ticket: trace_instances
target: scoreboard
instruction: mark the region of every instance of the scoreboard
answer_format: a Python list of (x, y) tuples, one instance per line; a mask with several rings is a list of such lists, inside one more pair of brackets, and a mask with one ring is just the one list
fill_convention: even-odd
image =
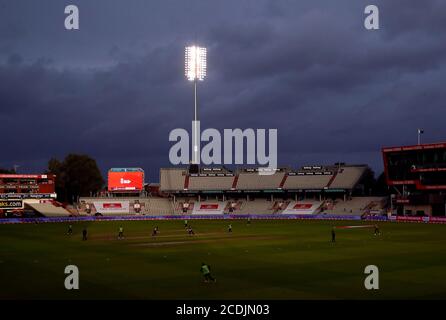
[(144, 171), (140, 168), (113, 168), (108, 171), (108, 191), (113, 192), (124, 192), (128, 191), (131, 192), (142, 191), (144, 188)]

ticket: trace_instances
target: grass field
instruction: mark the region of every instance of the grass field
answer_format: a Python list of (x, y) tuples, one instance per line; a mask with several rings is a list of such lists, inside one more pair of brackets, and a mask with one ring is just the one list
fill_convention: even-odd
[[(446, 298), (446, 225), (380, 223), (381, 236), (373, 236), (373, 229), (337, 230), (337, 244), (331, 244), (331, 226), (361, 224), (361, 222), (346, 222), (279, 220), (253, 220), (249, 227), (245, 221), (232, 220), (233, 234), (226, 231), (229, 220), (189, 220), (197, 235), (191, 237), (186, 234), (182, 221), (140, 221), (73, 223), (74, 235), (66, 236), (67, 224), (0, 225), (0, 273), (1, 283), (0, 298), (65, 299), (365, 299)], [(80, 289), (68, 291), (64, 287), (64, 267), (71, 264), (78, 266), (80, 273)], [(368, 265), (377, 265), (380, 271), (380, 290), (366, 290), (364, 286), (364, 268)], [(200, 273), (201, 262), (209, 263), (218, 283), (203, 283)], [(125, 239), (120, 241), (115, 238), (120, 224), (124, 227)], [(89, 241), (81, 241), (81, 229), (88, 225)], [(156, 238), (150, 237), (154, 225), (159, 225), (160, 233)]]

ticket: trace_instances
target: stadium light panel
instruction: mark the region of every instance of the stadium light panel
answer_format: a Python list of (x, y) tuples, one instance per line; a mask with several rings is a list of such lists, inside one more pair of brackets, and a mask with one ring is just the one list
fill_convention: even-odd
[(206, 76), (206, 68), (207, 70), (206, 61), (206, 48), (194, 46), (190, 46), (185, 48), (185, 74), (186, 78), (190, 81), (194, 81), (198, 80), (202, 81)]

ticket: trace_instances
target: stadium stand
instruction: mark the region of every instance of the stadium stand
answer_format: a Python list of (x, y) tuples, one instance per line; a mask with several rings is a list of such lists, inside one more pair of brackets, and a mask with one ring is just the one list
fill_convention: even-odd
[(26, 205), (30, 207), (37, 212), (47, 217), (64, 216), (69, 216), (72, 214), (71, 213), (62, 207), (56, 206), (54, 204), (50, 203), (26, 203)]
[[(133, 198), (125, 201), (129, 201), (129, 208), (128, 212), (100, 212), (95, 205), (99, 202), (110, 203), (110, 198), (99, 199), (97, 198), (82, 198), (80, 206), (78, 208), (79, 214), (84, 215), (88, 214), (86, 208), (87, 203), (90, 207), (90, 211), (89, 215), (95, 215), (98, 211), (103, 215), (160, 215), (207, 214), (211, 213), (228, 214), (314, 214), (322, 213), (324, 214), (347, 215), (382, 215), (387, 204), (387, 197), (353, 197), (344, 201), (342, 199), (318, 201), (314, 199), (288, 200), (276, 200), (272, 201), (264, 198), (238, 199), (232, 199), (224, 201), (214, 200), (205, 200), (199, 201), (193, 197), (187, 198), (178, 198), (175, 203), (169, 198), (149, 197), (147, 198)], [(46, 215), (67, 215), (71, 214), (65, 209), (46, 204), (33, 204), (33, 207), (40, 212), (45, 211)], [(136, 199), (141, 205), (141, 210), (138, 214), (134, 209)]]
[(332, 173), (328, 174), (316, 174), (313, 172), (303, 172), (301, 171), (296, 173), (288, 174), (287, 178), (284, 184), (283, 189), (287, 190), (300, 189), (324, 189), (328, 184), (333, 175)]
[(273, 213), (279, 213), (283, 212), (283, 210), (287, 207), (290, 202), (289, 200), (277, 200), (279, 201), (274, 201), (273, 206), (272, 204), (272, 209)]
[(238, 176), (238, 181), (235, 189), (242, 190), (258, 190), (271, 189), (269, 190), (279, 189), (282, 180), (286, 172), (280, 171), (275, 173), (271, 175), (261, 175), (256, 171), (241, 171)]
[(130, 209), (130, 199), (103, 199), (97, 198), (92, 201), (92, 208), (94, 208), (93, 213), (97, 213), (103, 215), (127, 215), (131, 214)]
[[(364, 187), (361, 183), (364, 174), (368, 168), (366, 165), (346, 165), (342, 163), (329, 166), (304, 166), (296, 170), (289, 168), (279, 168), (271, 175), (259, 175), (259, 168), (245, 168), (231, 171), (223, 167), (211, 168), (194, 168), (193, 172), (186, 168), (164, 168), (160, 170), (160, 193), (155, 196), (143, 196), (128, 198), (115, 196), (99, 198), (82, 198), (78, 206), (80, 214), (94, 214), (99, 211), (102, 215), (115, 214), (169, 215), (208, 214), (282, 214), (310, 214), (325, 213), (351, 215), (380, 214), (386, 202), (380, 197), (353, 197), (351, 195), (364, 194)], [(116, 201), (122, 201), (115, 206)], [(108, 204), (104, 209), (104, 202)]]
[(195, 203), (196, 200), (184, 199), (178, 199), (174, 205), (174, 213), (177, 214), (191, 214), (194, 207)]
[(275, 204), (270, 201), (265, 199), (253, 199), (246, 201), (242, 201), (240, 209), (237, 213), (244, 214), (273, 214), (274, 212), (273, 205)]
[(366, 166), (345, 166), (339, 168), (336, 175), (329, 188), (336, 189), (353, 189), (354, 187), (361, 178), (365, 172), (367, 168)]
[(192, 214), (224, 214), (224, 211), (227, 205), (227, 203), (226, 202), (218, 201), (201, 201), (195, 203), (192, 210)]
[(239, 213), (243, 202), (237, 199), (232, 199), (228, 201), (227, 200), (226, 206), (224, 210), (224, 213), (229, 214), (235, 214)]
[(189, 184), (188, 189), (191, 190), (231, 190), (234, 179), (234, 176), (219, 176), (216, 175), (212, 176), (196, 176), (198, 177), (190, 176), (189, 179)]
[(242, 191), (257, 190), (312, 190), (335, 189), (352, 190), (358, 184), (368, 167), (364, 165), (342, 165), (335, 166), (304, 166), (297, 170), (285, 168), (278, 169), (273, 175), (260, 175), (257, 168), (240, 169), (234, 172), (228, 170), (223, 168), (212, 169), (208, 168), (203, 169), (197, 174), (188, 174), (187, 169), (163, 168), (160, 172), (160, 190), (166, 192), (185, 191), (223, 191), (238, 190)]
[[(139, 200), (143, 207), (142, 214), (151, 215), (169, 215), (173, 214), (174, 211), (173, 207), (173, 203), (167, 198), (162, 198), (150, 197), (148, 198), (144, 198)], [(131, 207), (133, 207), (132, 204)]]
[(186, 169), (168, 168), (162, 168), (160, 171), (160, 191), (170, 191), (183, 190), (185, 185)]
[[(99, 212), (103, 215), (133, 215), (137, 214), (148, 215), (169, 215), (174, 212), (172, 203), (168, 198), (156, 197), (147, 197), (117, 198), (119, 197), (111, 198), (106, 197), (100, 198), (84, 197), (80, 199), (78, 210), (80, 215), (93, 215)], [(105, 204), (120, 204), (122, 210), (118, 209), (114, 212), (111, 210), (107, 210), (103, 211), (97, 207)], [(135, 205), (136, 201), (140, 206), (140, 212), (135, 212)], [(87, 212), (87, 204), (90, 209), (90, 213)]]
[(326, 209), (323, 209), (322, 212), (327, 214), (350, 215), (362, 215), (366, 213), (370, 212), (370, 210), (382, 210), (386, 204), (385, 197), (354, 197), (346, 201), (340, 200), (331, 201), (327, 201), (325, 205)]
[(316, 201), (306, 200), (304, 201), (290, 201), (287, 206), (281, 213), (284, 214), (308, 214), (310, 215), (319, 213), (320, 209), (324, 202), (320, 201)]

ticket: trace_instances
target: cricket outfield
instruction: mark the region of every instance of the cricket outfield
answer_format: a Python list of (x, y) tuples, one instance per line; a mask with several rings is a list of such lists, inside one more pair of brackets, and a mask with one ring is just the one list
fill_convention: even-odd
[[(150, 221), (73, 222), (73, 235), (67, 235), (68, 223), (52, 223), (0, 225), (0, 255), (1, 299), (437, 299), (446, 297), (446, 281), (444, 275), (446, 268), (446, 225), (379, 222), (381, 235), (375, 236), (371, 228), (336, 229), (336, 243), (331, 242), (332, 226), (361, 225), (366, 222), (353, 221), (252, 220), (249, 226), (245, 220), (189, 220), (196, 235), (188, 236), (182, 220)], [(63, 284), (67, 276), (64, 272), (66, 265), (76, 265), (79, 270), (79, 290), (67, 290)], [(364, 268), (373, 264), (379, 268), (379, 290), (366, 290)], [(209, 264), (216, 283), (203, 283), (200, 271), (201, 262)], [(120, 225), (124, 230), (124, 240), (116, 239)], [(82, 241), (82, 230), (85, 226), (88, 231), (88, 241)], [(152, 237), (152, 228), (159, 226), (159, 235)], [(232, 223), (233, 232), (229, 233), (226, 228)]]

